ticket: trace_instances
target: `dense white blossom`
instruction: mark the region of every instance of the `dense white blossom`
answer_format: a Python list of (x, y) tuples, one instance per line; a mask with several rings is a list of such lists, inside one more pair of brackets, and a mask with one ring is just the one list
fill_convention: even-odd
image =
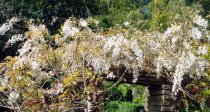
[(202, 32), (197, 28), (193, 27), (193, 28), (190, 33), (191, 33), (191, 35), (194, 39), (199, 40), (202, 38)]
[(105, 52), (109, 52), (114, 45), (115, 45), (115, 41), (117, 37), (115, 36), (111, 36), (113, 37), (108, 38), (105, 44), (104, 45), (104, 50)]
[(64, 87), (62, 83), (58, 83), (56, 86), (56, 93), (54, 94), (58, 94), (63, 92), (64, 91)]
[(198, 51), (199, 56), (200, 55), (207, 54), (208, 52), (208, 47), (206, 46), (199, 46)]
[(16, 103), (16, 102), (20, 96), (21, 95), (17, 92), (13, 91), (11, 91), (9, 95), (8, 101), (9, 100), (8, 102), (9, 104)]
[(174, 70), (174, 66), (175, 67), (177, 63), (177, 59), (173, 57), (171, 58), (166, 59), (162, 57), (159, 57), (155, 59), (154, 64), (156, 67), (157, 78), (158, 77), (162, 76), (161, 75), (161, 72), (163, 72), (162, 68), (165, 68), (170, 71)]
[(85, 27), (89, 24), (85, 21), (87, 20), (81, 19), (80, 18), (79, 24), (81, 27)]
[(62, 29), (63, 35), (64, 33), (64, 38), (66, 38), (70, 36), (74, 36), (75, 34), (79, 32), (79, 29), (73, 26), (73, 25), (72, 21), (68, 20), (66, 20)]
[(15, 17), (12, 18), (7, 22), (2, 25), (1, 24), (0, 31), (0, 35), (4, 35), (7, 31), (11, 29), (15, 23), (16, 23), (21, 19), (19, 19)]
[(199, 26), (205, 28), (207, 28), (208, 24), (208, 21), (201, 17), (200, 15), (196, 14), (197, 15), (193, 18), (193, 22)]
[(196, 73), (196, 71), (195, 67), (199, 66), (199, 63), (196, 62), (197, 60), (195, 56), (195, 55), (190, 52), (188, 53), (190, 54), (187, 54), (183, 53), (181, 57), (180, 56), (179, 61), (177, 65), (176, 64), (176, 68), (173, 76), (173, 84), (172, 91), (176, 94), (179, 89), (180, 87), (181, 89), (181, 83), (183, 79), (183, 76), (190, 71), (191, 75), (192, 74)]
[(32, 23), (29, 27), (29, 30), (37, 33), (41, 32), (46, 30), (46, 26), (43, 24), (41, 24), (37, 26), (33, 24)]
[(7, 76), (3, 76), (5, 77), (0, 77), (0, 86), (7, 86), (9, 83), (9, 77)]
[(88, 60), (85, 61), (89, 62), (93, 69), (95, 73), (107, 73), (108, 72), (110, 68), (110, 64), (105, 61), (105, 60), (98, 57), (99, 58), (94, 57)]
[(137, 44), (137, 40), (133, 40), (131, 43), (131, 48), (135, 55), (141, 60), (143, 59), (143, 52), (139, 47), (138, 42)]
[(121, 46), (126, 43), (127, 40), (121, 35), (115, 35), (117, 36), (112, 36), (107, 39), (106, 43), (105, 43), (103, 48), (105, 52), (110, 52), (112, 49), (112, 58), (116, 59), (119, 55), (121, 51)]
[(162, 74), (161, 75), (162, 69), (164, 66), (163, 65), (163, 61), (164, 59), (160, 57), (159, 57), (154, 60), (154, 64), (156, 68), (157, 69), (155, 69), (157, 74), (157, 78), (159, 78)]
[(161, 44), (153, 40), (150, 40), (147, 44), (149, 45), (147, 46), (151, 49), (150, 50), (155, 52), (160, 50), (161, 46)]
[(173, 25), (167, 29), (164, 33), (164, 35), (166, 38), (170, 36), (172, 36), (176, 33), (180, 33), (181, 29), (181, 26), (179, 25)]
[(30, 51), (32, 47), (32, 42), (34, 41), (31, 40), (29, 40), (25, 42), (21, 49), (18, 50), (20, 56), (22, 56), (26, 53)]
[(108, 74), (107, 77), (108, 79), (112, 79), (115, 78), (115, 74), (114, 76), (113, 72), (112, 72)]
[(39, 62), (33, 61), (32, 60), (31, 65), (32, 69), (34, 70), (38, 70), (40, 67), (41, 66)]
[(121, 49), (119, 45), (116, 44), (113, 49), (112, 57), (114, 58), (118, 58), (117, 57), (120, 53)]
[(139, 72), (138, 65), (137, 67), (134, 63), (132, 66), (134, 67), (132, 67), (133, 69), (133, 78), (132, 83), (136, 83), (138, 80), (139, 74), (140, 76)]
[(24, 40), (26, 38), (22, 35), (24, 34), (18, 34), (14, 35), (7, 41), (5, 45), (6, 45), (5, 48), (9, 48), (7, 47), (11, 46), (16, 43)]
[(171, 42), (172, 43), (172, 47), (175, 47), (176, 45), (176, 41), (177, 43), (178, 39), (177, 37), (172, 37)]
[(98, 58), (93, 58), (91, 61), (91, 65), (94, 69), (95, 72), (99, 72), (102, 68), (103, 67), (101, 61), (102, 63), (102, 60)]
[(183, 45), (186, 49), (190, 49), (191, 47), (190, 43), (186, 41), (185, 42), (184, 40)]

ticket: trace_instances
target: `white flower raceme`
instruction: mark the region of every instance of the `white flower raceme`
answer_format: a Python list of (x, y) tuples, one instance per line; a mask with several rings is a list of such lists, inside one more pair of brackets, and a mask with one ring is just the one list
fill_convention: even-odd
[(80, 19), (79, 24), (81, 27), (85, 27), (89, 24), (83, 19)]
[(6, 32), (13, 26), (8, 24), (3, 24), (0, 28), (0, 35), (4, 35), (5, 33)]
[(184, 40), (183, 45), (186, 49), (190, 49), (191, 47), (190, 43), (186, 41), (185, 42)]
[(0, 35), (3, 35), (9, 30), (13, 27), (13, 25), (19, 21), (21, 20), (15, 17), (14, 17), (12, 18), (7, 22), (3, 24), (0, 28)]
[(132, 67), (133, 69), (133, 78), (132, 83), (136, 83), (138, 80), (139, 75), (140, 75), (138, 71), (139, 71), (138, 66), (137, 67), (134, 63), (132, 66), (134, 67)]
[(159, 78), (162, 74), (160, 73), (163, 72), (163, 68), (165, 68), (170, 71), (173, 71), (175, 67), (177, 64), (177, 59), (175, 57), (167, 58), (159, 56), (160, 57), (158, 57), (154, 60), (154, 64), (156, 68), (157, 77)]
[(17, 42), (23, 41), (25, 38), (23, 35), (24, 34), (16, 34), (18, 35), (13, 35), (6, 43), (6, 47), (4, 48), (9, 48), (7, 47), (11, 46)]
[(97, 73), (107, 73), (108, 72), (110, 68), (110, 64), (108, 63), (103, 59), (99, 57), (93, 57), (90, 59), (86, 60), (93, 68), (94, 72)]
[(161, 75), (163, 65), (162, 64), (162, 58), (161, 57), (157, 57), (159, 58), (155, 59), (154, 64), (156, 68), (157, 77), (158, 79)]
[(207, 28), (208, 24), (208, 21), (201, 17), (200, 15), (196, 14), (197, 15), (193, 18), (193, 22), (199, 26), (205, 28)]
[(114, 45), (115, 43), (115, 41), (117, 37), (115, 36), (111, 36), (113, 37), (109, 37), (104, 45), (104, 48), (103, 48), (105, 52), (109, 52)]
[(9, 77), (7, 76), (3, 76), (5, 77), (0, 77), (0, 86), (8, 86), (9, 82)]
[(9, 100), (8, 104), (9, 103), (15, 103), (18, 99), (20, 96), (21, 95), (17, 92), (14, 91), (10, 92), (9, 97), (8, 101)]
[(171, 42), (172, 43), (172, 47), (175, 47), (176, 45), (176, 41), (177, 43), (178, 39), (177, 37), (172, 37)]
[(202, 37), (202, 32), (197, 28), (193, 27), (193, 28), (190, 33), (191, 33), (191, 36), (196, 40), (200, 40)]
[(161, 44), (153, 40), (149, 40), (149, 42), (147, 43), (150, 50), (155, 52), (160, 50), (161, 46)]
[(112, 49), (112, 58), (115, 59), (118, 57), (121, 51), (121, 46), (126, 43), (127, 40), (121, 35), (115, 35), (117, 36), (112, 36), (107, 39), (106, 42), (103, 47), (105, 52), (110, 52)]
[(200, 55), (207, 54), (208, 52), (208, 47), (206, 46), (199, 46), (198, 51), (199, 56)]
[(32, 63), (31, 61), (31, 66), (33, 70), (39, 70), (40, 66), (41, 66), (39, 62), (33, 61)]
[(75, 34), (79, 32), (79, 29), (73, 26), (73, 25), (72, 21), (68, 19), (69, 20), (66, 20), (62, 29), (63, 35), (64, 33), (64, 38), (66, 38), (70, 36), (74, 36)]
[(197, 62), (197, 59), (193, 53), (189, 52), (188, 54), (184, 53), (182, 55), (179, 59), (179, 60), (176, 66), (175, 71), (173, 75), (173, 82), (172, 93), (173, 91), (176, 96), (176, 94), (181, 87), (181, 84), (183, 83), (181, 83), (183, 79), (183, 76), (187, 73), (189, 73), (191, 76), (196, 73), (198, 77), (198, 75), (199, 75), (196, 69), (198, 66), (200, 70), (200, 63)]
[(172, 36), (176, 33), (179, 33), (181, 30), (181, 26), (179, 25), (173, 25), (167, 29), (164, 33), (164, 37), (166, 38), (170, 36)]
[(29, 51), (30, 51), (30, 50), (32, 47), (32, 42), (34, 41), (31, 40), (29, 40), (25, 42), (21, 49), (18, 50), (20, 56), (22, 56)]
[(91, 64), (95, 70), (95, 71), (99, 71), (101, 68), (101, 60), (97, 58), (96, 58), (94, 59), (93, 59)]
[(112, 57), (115, 59), (117, 58), (120, 53), (121, 49), (119, 44), (116, 44), (113, 49)]
[(107, 77), (108, 79), (112, 79), (115, 78), (115, 74), (114, 76), (113, 72), (112, 72), (108, 74)]
[[(196, 71), (195, 70), (196, 74), (196, 77), (201, 78), (199, 77), (206, 76), (205, 70), (207, 65), (208, 67), (209, 65), (210, 64), (206, 61), (202, 60), (202, 61), (197, 62)], [(191, 75), (191, 77), (192, 77), (192, 76)]]
[(38, 26), (33, 24), (29, 24), (29, 30), (26, 34), (27, 37), (34, 38), (34, 39), (37, 38), (43, 38), (43, 36), (48, 34), (48, 30), (44, 24), (42, 24), (38, 25)]
[(137, 44), (137, 40), (132, 40), (131, 44), (131, 48), (134, 53), (139, 59), (140, 60), (144, 59), (143, 58), (143, 52), (139, 47), (138, 42)]
[(56, 86), (56, 93), (54, 94), (58, 94), (63, 92), (64, 91), (64, 87), (62, 83), (58, 83)]
[(178, 64), (176, 67), (176, 71), (174, 72), (177, 74), (174, 74), (173, 79), (173, 81), (172, 92), (176, 95), (180, 88), (181, 88), (181, 84), (183, 80), (184, 73), (183, 69), (183, 65), (182, 64)]

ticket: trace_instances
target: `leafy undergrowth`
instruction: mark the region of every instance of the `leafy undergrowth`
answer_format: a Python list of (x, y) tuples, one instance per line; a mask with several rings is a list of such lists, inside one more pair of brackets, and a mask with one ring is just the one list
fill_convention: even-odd
[(105, 112), (134, 112), (138, 110), (139, 108), (143, 108), (143, 106), (133, 103), (120, 101), (111, 101), (107, 103), (106, 102), (105, 108)]

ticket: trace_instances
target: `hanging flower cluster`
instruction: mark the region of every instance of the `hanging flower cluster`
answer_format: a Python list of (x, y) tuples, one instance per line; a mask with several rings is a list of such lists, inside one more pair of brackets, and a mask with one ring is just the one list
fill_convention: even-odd
[(1, 25), (0, 30), (0, 35), (3, 35), (9, 30), (13, 27), (13, 25), (19, 21), (21, 20), (15, 17), (14, 17), (12, 18), (5, 23)]

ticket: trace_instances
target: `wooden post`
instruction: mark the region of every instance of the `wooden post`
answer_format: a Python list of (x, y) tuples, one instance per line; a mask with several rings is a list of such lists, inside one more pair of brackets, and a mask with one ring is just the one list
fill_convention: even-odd
[(100, 80), (96, 81), (94, 85), (95, 85), (94, 90), (94, 91), (88, 94), (87, 101), (87, 106), (85, 110), (85, 112), (103, 112), (104, 102), (104, 92), (103, 94), (104, 86), (104, 81), (102, 77), (97, 77), (99, 78), (95, 78)]
[(103, 101), (104, 97), (102, 92), (101, 94), (100, 91), (95, 92), (90, 94), (89, 95), (87, 99), (87, 110), (86, 108), (85, 112), (102, 112), (103, 110)]
[(148, 89), (149, 89), (149, 95), (147, 105), (147, 109), (145, 110), (148, 110), (150, 112), (176, 112), (175, 103), (175, 101), (172, 95), (171, 86), (172, 85), (162, 85), (158, 86), (154, 85), (150, 85)]

